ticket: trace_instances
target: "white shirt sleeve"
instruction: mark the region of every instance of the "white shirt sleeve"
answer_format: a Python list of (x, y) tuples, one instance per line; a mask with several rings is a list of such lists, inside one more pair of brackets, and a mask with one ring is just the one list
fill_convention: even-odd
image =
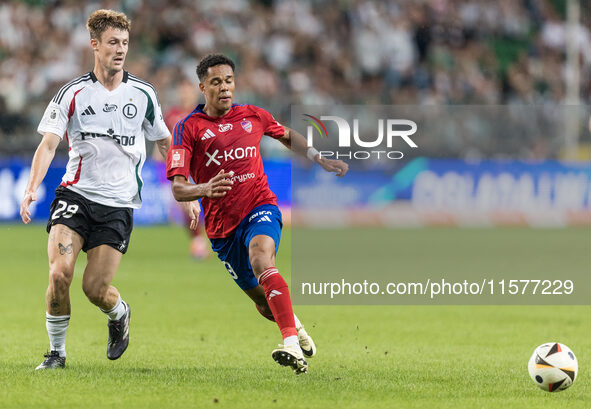
[[(68, 121), (68, 110), (63, 103), (61, 104), (51, 101), (47, 107), (36, 131), (42, 135), (47, 132), (49, 132), (57, 135), (62, 139), (67, 129)], [(62, 101), (70, 101), (63, 97)]]
[[(164, 121), (161, 108), (156, 96), (153, 92), (148, 92), (151, 101), (148, 102), (148, 111), (143, 123), (144, 132), (146, 139), (153, 141), (165, 139), (171, 134)], [(151, 116), (149, 110), (153, 108), (153, 113)]]

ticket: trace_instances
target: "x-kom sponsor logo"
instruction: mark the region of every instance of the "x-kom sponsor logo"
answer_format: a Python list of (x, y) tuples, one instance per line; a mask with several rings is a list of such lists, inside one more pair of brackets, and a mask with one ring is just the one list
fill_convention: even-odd
[[(323, 157), (327, 158), (342, 159), (346, 158), (351, 159), (401, 159), (405, 156), (402, 151), (392, 149), (394, 138), (401, 138), (410, 148), (418, 148), (418, 146), (410, 137), (417, 132), (417, 125), (414, 121), (405, 119), (378, 119), (378, 135), (371, 141), (362, 140), (359, 135), (359, 119), (353, 119), (353, 132), (348, 121), (338, 116), (320, 116), (320, 119), (310, 115), (304, 114), (305, 120), (309, 125), (307, 129), (307, 147), (313, 147), (314, 130), (318, 131), (321, 137), (328, 138), (327, 130), (323, 121), (333, 121), (338, 127), (338, 150), (322, 150), (318, 153)], [(386, 144), (385, 149), (379, 149), (383, 144), (385, 138)], [(370, 150), (366, 148), (379, 148)]]
[(253, 158), (257, 157), (257, 150), (256, 146), (249, 146), (245, 147), (241, 147), (229, 149), (225, 149), (221, 151), (217, 148), (213, 153), (205, 152), (208, 159), (206, 163), (206, 167), (211, 165), (212, 163), (216, 165), (220, 165), (224, 162), (243, 159), (248, 158)]

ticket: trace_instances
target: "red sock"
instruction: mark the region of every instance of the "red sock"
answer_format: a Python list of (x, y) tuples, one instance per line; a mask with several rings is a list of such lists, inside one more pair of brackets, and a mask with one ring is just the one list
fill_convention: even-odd
[(289, 291), (287, 284), (275, 267), (270, 267), (263, 272), (259, 278), (259, 283), (263, 286), (268, 303), (278, 326), (284, 339), (290, 336), (297, 335)]

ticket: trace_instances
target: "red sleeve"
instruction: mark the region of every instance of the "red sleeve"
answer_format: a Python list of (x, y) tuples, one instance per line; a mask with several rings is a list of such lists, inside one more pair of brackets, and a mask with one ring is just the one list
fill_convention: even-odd
[(275, 119), (270, 113), (263, 109), (256, 107), (258, 115), (261, 119), (264, 130), (264, 135), (267, 135), (276, 139), (283, 137), (285, 133), (284, 127), (277, 121)]
[(192, 141), (193, 127), (184, 120), (180, 120), (175, 126), (173, 132), (173, 141), (166, 160), (167, 166), (167, 177), (170, 181), (175, 175), (182, 175), (189, 181), (191, 159), (192, 157), (193, 145)]

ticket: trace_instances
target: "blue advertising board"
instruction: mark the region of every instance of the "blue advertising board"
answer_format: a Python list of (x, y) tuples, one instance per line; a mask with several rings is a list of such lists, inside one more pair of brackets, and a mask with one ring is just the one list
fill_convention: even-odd
[(444, 209), (449, 211), (476, 210), (490, 211), (499, 210), (517, 210), (521, 211), (547, 209), (574, 210), (587, 210), (591, 208), (591, 163), (586, 162), (566, 163), (552, 160), (535, 162), (511, 160), (489, 160), (470, 162), (461, 160), (417, 158), (394, 170), (362, 170), (353, 168), (343, 179), (328, 174), (318, 167), (310, 168), (293, 167), (292, 175), (293, 205), (303, 207), (349, 207), (384, 206), (397, 201), (411, 202), (413, 207), (427, 209)]
[[(567, 163), (556, 161), (545, 161), (535, 162), (490, 160), (471, 162), (460, 160), (417, 158), (393, 171), (352, 169), (344, 178), (338, 178), (322, 170), (319, 166), (309, 167), (291, 166), (289, 159), (265, 160), (264, 165), (270, 187), (277, 196), (280, 205), (285, 206), (293, 205), (311, 208), (336, 207), (345, 208), (386, 206), (394, 202), (406, 202), (418, 209), (435, 209), (451, 211), (476, 210), (488, 211), (505, 210), (527, 211), (548, 209), (581, 211), (591, 209), (591, 162)], [(142, 208), (135, 212), (135, 224), (158, 224), (170, 222), (173, 199), (163, 163), (147, 161), (143, 170)], [(19, 207), (29, 175), (30, 165), (18, 160), (0, 162), (0, 221), (20, 221)], [(54, 196), (54, 190), (59, 184), (65, 168), (65, 161), (54, 161), (38, 191), (38, 199), (32, 207), (33, 221), (44, 222), (48, 219), (49, 206)]]
[[(169, 222), (176, 212), (170, 188), (170, 183), (166, 178), (165, 163), (147, 160), (143, 168), (142, 175), (143, 182), (142, 195), (142, 207), (134, 212), (134, 224), (142, 225), (147, 224), (160, 224)], [(18, 159), (0, 161), (0, 222), (15, 222), (20, 221), (19, 208), (29, 176), (30, 164)], [(65, 170), (66, 160), (57, 158), (51, 165), (44, 179), (37, 192), (37, 201), (32, 204), (31, 209), (33, 221), (38, 222), (46, 222), (49, 216), (49, 208), (54, 196), (54, 190), (60, 183)], [(285, 205), (290, 203), (290, 166), (289, 159), (269, 160), (263, 162), (270, 186), (277, 196), (279, 205)]]

